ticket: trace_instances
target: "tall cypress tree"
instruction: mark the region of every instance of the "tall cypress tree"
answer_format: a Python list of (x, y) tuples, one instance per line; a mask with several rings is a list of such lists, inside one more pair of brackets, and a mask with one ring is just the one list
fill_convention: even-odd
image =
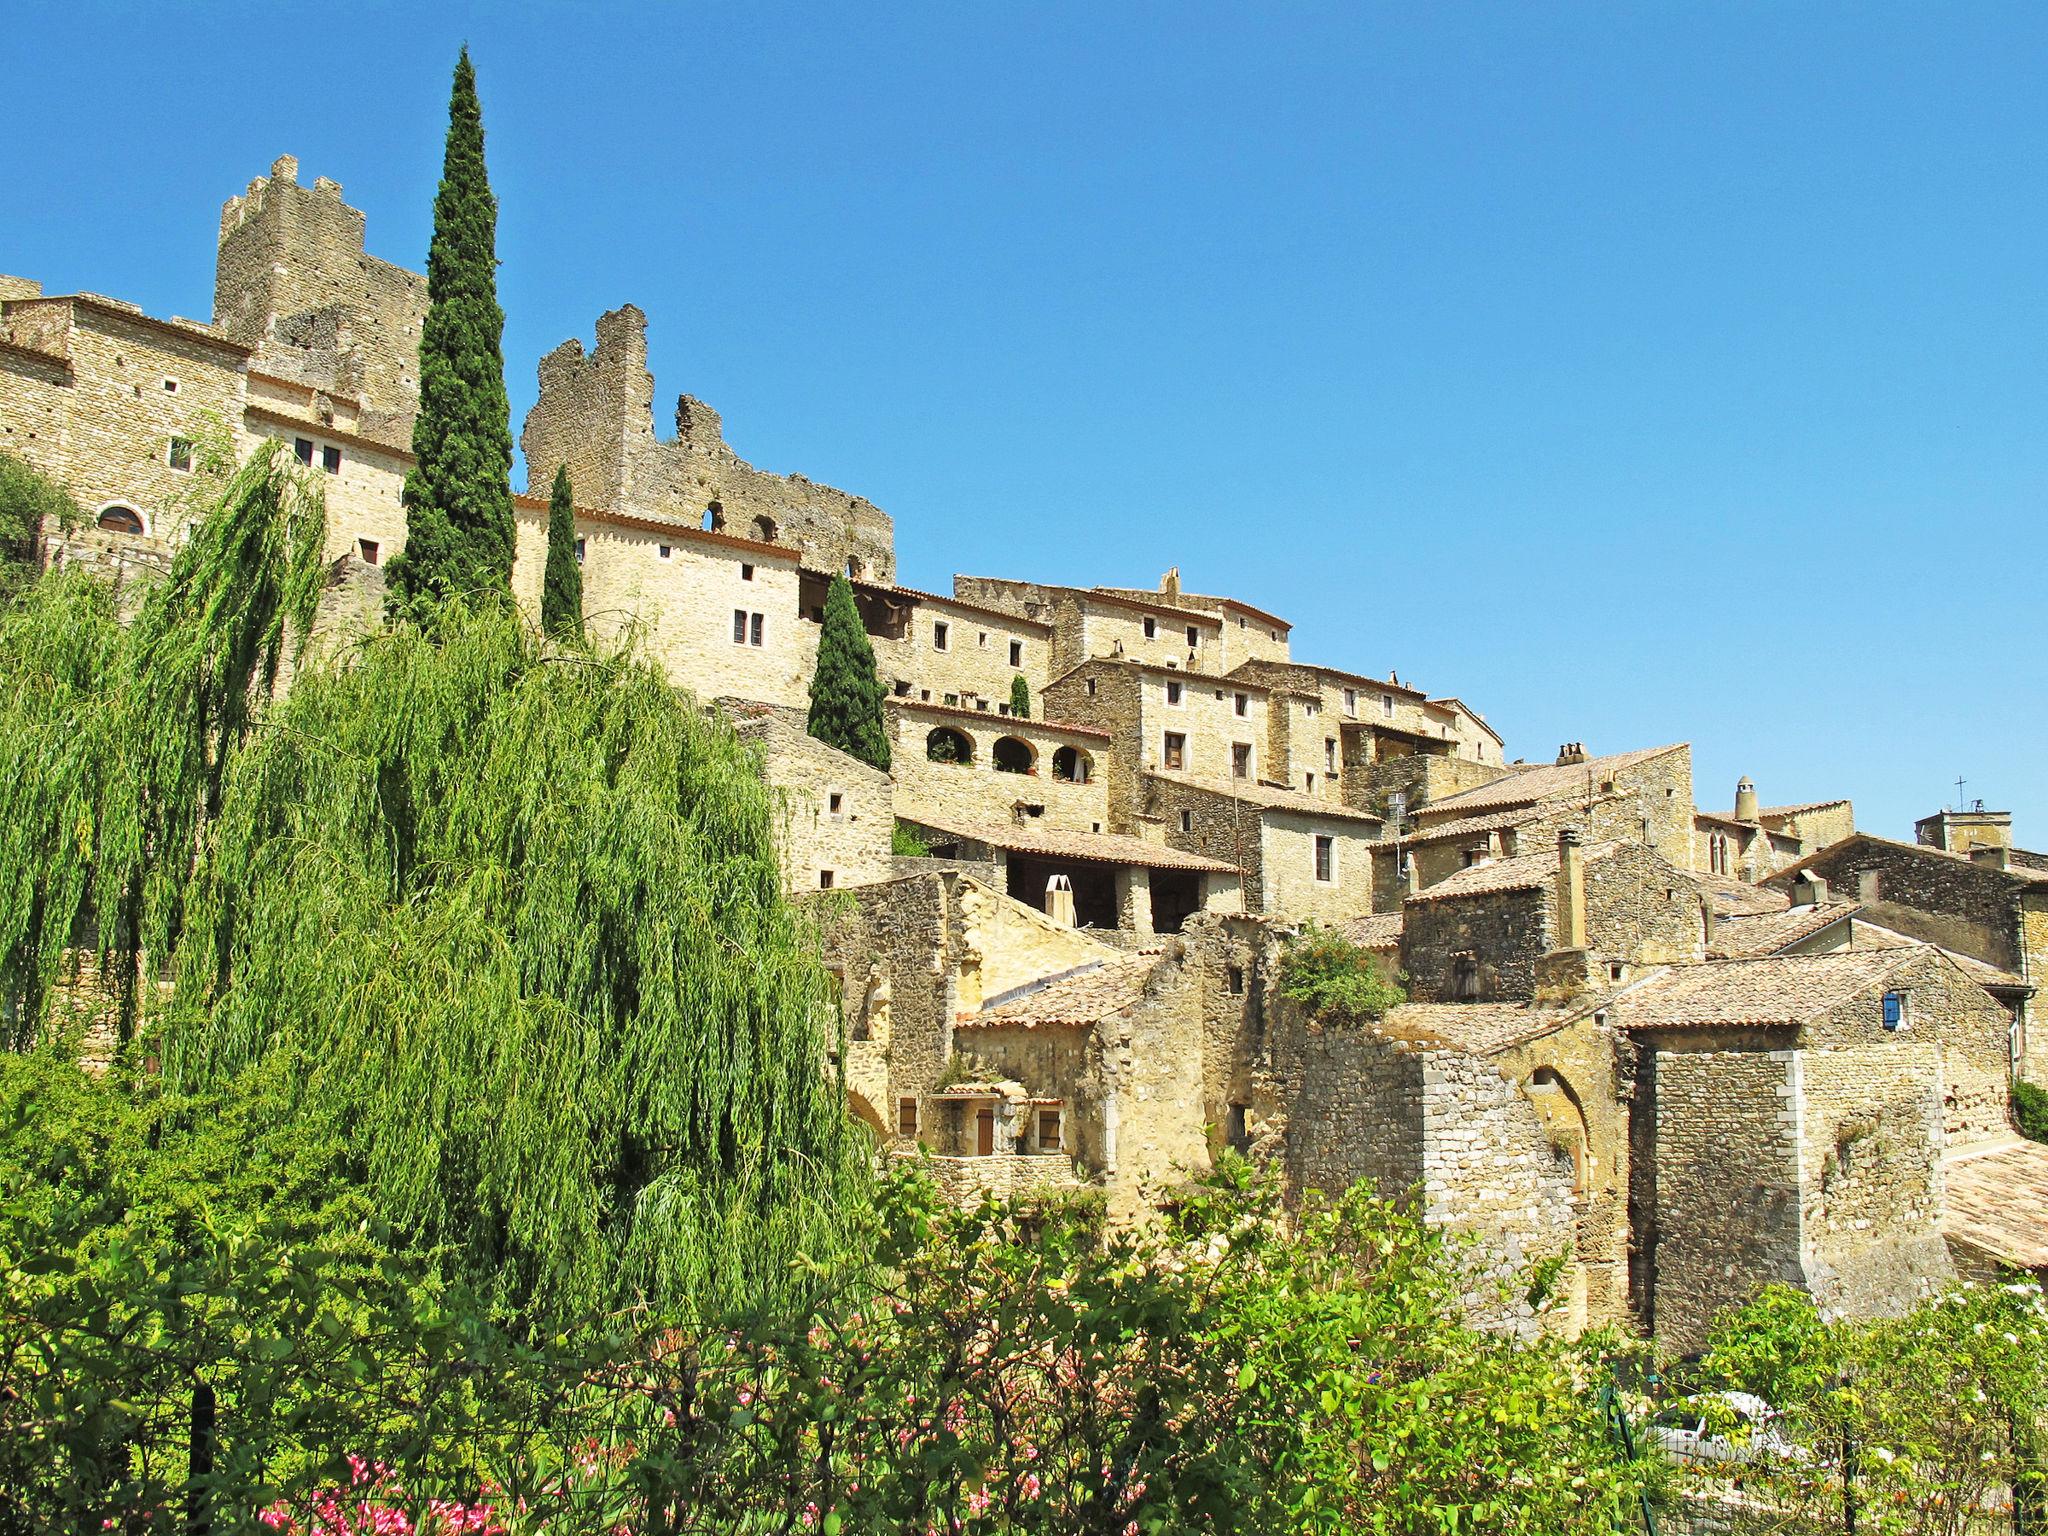
[(473, 68), (465, 46), (455, 70), (447, 138), (427, 268), (428, 304), (420, 344), (420, 407), (413, 433), (414, 466), (403, 486), (408, 542), (389, 570), (392, 610), (422, 620), (446, 597), (482, 590), (508, 591), (515, 537), (510, 482), (512, 447), (502, 353), (503, 313), (496, 294), (496, 206), (485, 167), (483, 131)]
[(541, 605), (543, 630), (556, 639), (578, 639), (582, 633), (582, 586), (580, 565), (576, 557), (576, 540), (572, 490), (566, 465), (559, 466), (552, 487)]
[(1013, 678), (1010, 696), (1010, 710), (1012, 717), (1029, 720), (1031, 712), (1030, 692), (1027, 680), (1020, 674)]
[(807, 731), (815, 738), (885, 771), (890, 767), (890, 752), (883, 712), (886, 690), (877, 673), (872, 646), (861, 621), (850, 583), (842, 574), (833, 576), (821, 626), (816, 669), (811, 686)]

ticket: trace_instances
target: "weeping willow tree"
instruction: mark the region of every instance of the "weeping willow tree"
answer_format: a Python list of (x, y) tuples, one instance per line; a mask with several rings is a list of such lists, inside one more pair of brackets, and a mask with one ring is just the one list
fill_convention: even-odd
[(866, 1165), (842, 1093), (822, 1068), (833, 1011), (808, 930), (780, 895), (770, 793), (745, 747), (629, 652), (550, 654), (507, 599), (444, 609), (431, 636), (404, 625), (375, 634), (332, 665), (307, 663), (283, 699), (272, 698), (289, 637), (305, 632), (319, 588), (320, 511), (288, 460), (267, 452), (242, 471), (128, 631), (90, 580), (60, 573), (43, 579), (0, 628), (0, 736), (10, 773), (0, 845), (6, 999), (18, 1043), (36, 1036), (66, 951), (95, 931), (106, 976), (131, 979), (144, 1008), (135, 1053), (155, 1056), (171, 1089), (217, 1089), (262, 1063), (285, 1066), (304, 1114), (345, 1127), (365, 1186), (397, 1225), (540, 1328), (641, 1299), (669, 1312), (701, 1312), (772, 1298), (799, 1270), (797, 1255), (828, 1256)]

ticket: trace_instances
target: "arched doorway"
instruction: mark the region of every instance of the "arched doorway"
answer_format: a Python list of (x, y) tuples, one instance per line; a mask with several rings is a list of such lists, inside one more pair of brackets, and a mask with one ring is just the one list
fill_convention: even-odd
[(1090, 782), (1092, 775), (1092, 757), (1084, 750), (1074, 746), (1060, 746), (1054, 753), (1052, 761), (1052, 776), (1057, 781), (1084, 784)]
[(995, 771), (1008, 773), (1029, 774), (1034, 771), (1036, 758), (1033, 749), (1027, 742), (1013, 736), (998, 738), (992, 749), (992, 765)]
[(961, 731), (941, 725), (927, 734), (926, 755), (930, 761), (971, 765), (973, 761), (973, 746), (971, 740)]
[(141, 516), (134, 508), (117, 503), (102, 508), (96, 518), (97, 527), (107, 531), (132, 535), (142, 535), (146, 530)]

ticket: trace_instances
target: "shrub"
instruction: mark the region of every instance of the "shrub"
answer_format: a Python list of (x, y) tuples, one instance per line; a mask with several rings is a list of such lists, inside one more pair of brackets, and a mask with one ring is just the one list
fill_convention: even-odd
[(2026, 1081), (2015, 1081), (2012, 1088), (2012, 1104), (2016, 1125), (2021, 1135), (2038, 1142), (2048, 1142), (2048, 1091)]
[(1299, 1004), (1316, 1019), (1374, 1020), (1408, 1000), (1405, 990), (1371, 953), (1334, 931), (1312, 925), (1286, 947), (1277, 973), (1280, 995)]
[(901, 857), (931, 857), (930, 847), (913, 829), (898, 821), (892, 830), (892, 854)]

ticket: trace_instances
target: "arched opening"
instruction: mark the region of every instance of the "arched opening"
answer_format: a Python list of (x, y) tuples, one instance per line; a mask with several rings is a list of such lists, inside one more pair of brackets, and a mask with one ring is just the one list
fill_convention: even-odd
[(1525, 1092), (1542, 1117), (1560, 1161), (1569, 1160), (1575, 1195), (1587, 1192), (1591, 1172), (1589, 1134), (1583, 1108), (1576, 1093), (1566, 1079), (1553, 1068), (1546, 1066), (1534, 1070), (1525, 1086)]
[(992, 749), (992, 765), (997, 772), (1029, 774), (1035, 770), (1035, 752), (1028, 743), (1016, 737), (1007, 736), (997, 740)]
[(849, 556), (846, 562), (845, 574), (851, 580), (859, 580), (864, 578), (866, 568), (865, 563), (857, 557)]
[(1055, 780), (1080, 784), (1089, 783), (1092, 777), (1092, 758), (1088, 752), (1068, 744), (1055, 750), (1052, 761), (1052, 775)]
[(132, 508), (121, 504), (110, 504), (97, 514), (96, 523), (99, 528), (112, 532), (135, 535), (142, 535), (145, 531), (145, 525), (139, 513)]
[(702, 527), (705, 531), (723, 531), (725, 523), (722, 505), (714, 499), (703, 512)]
[(949, 727), (941, 726), (933, 729), (927, 736), (926, 754), (929, 761), (970, 765), (973, 760), (973, 748), (970, 740), (964, 733)]
[(775, 542), (778, 529), (775, 520), (765, 515), (758, 515), (752, 521), (751, 528), (755, 538), (763, 542)]
[(856, 1121), (879, 1142), (887, 1139), (889, 1133), (885, 1123), (869, 1101), (860, 1093), (849, 1089), (848, 1096), (849, 1109)]

